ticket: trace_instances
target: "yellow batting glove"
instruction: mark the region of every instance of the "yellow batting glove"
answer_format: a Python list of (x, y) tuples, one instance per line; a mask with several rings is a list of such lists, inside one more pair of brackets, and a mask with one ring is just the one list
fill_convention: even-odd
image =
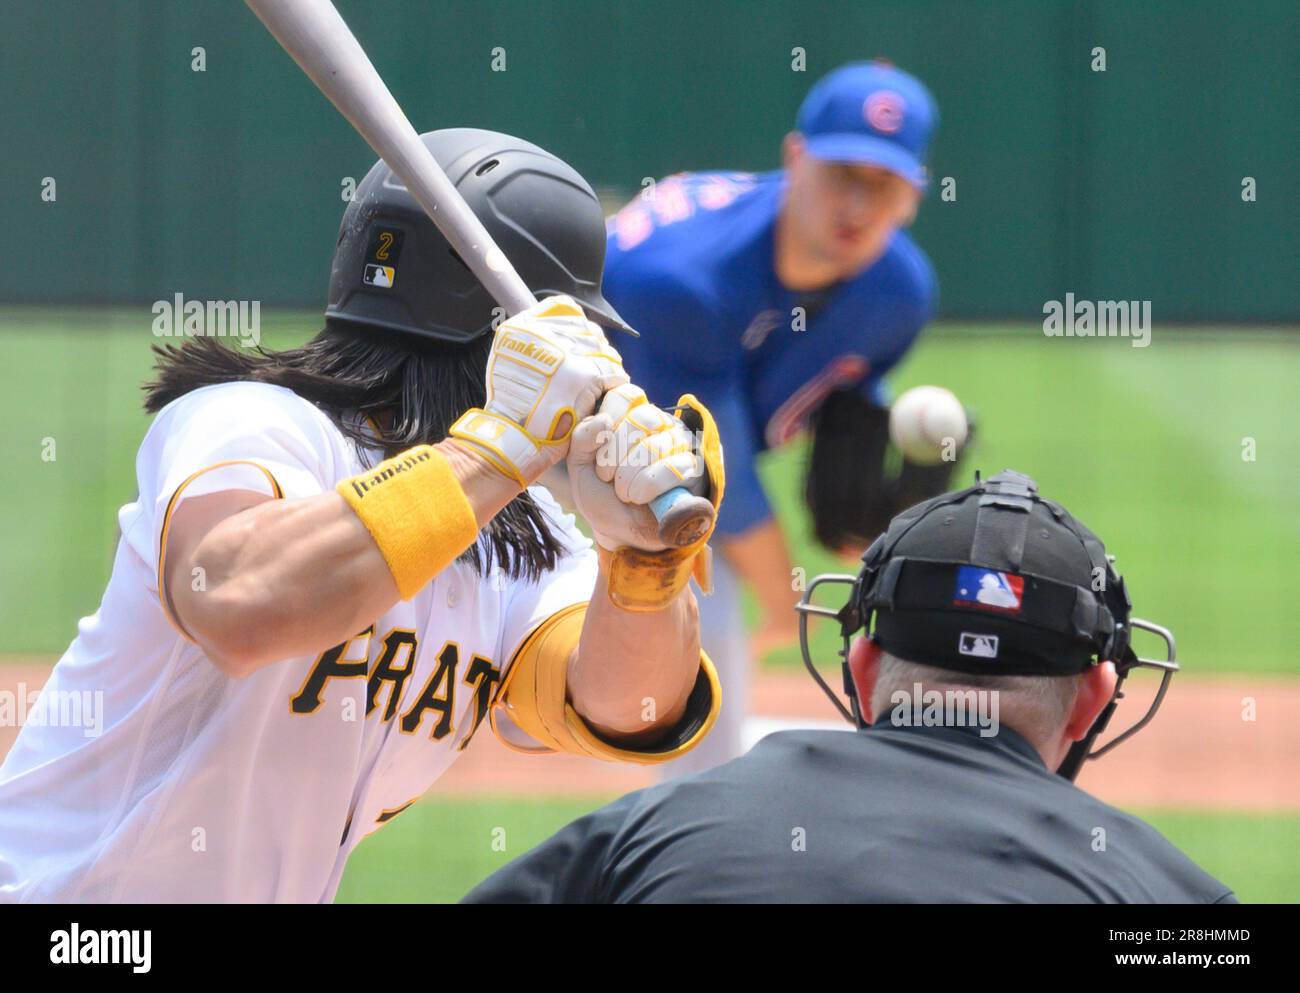
[(690, 394), (680, 398), (677, 417), (648, 403), (641, 389), (629, 384), (608, 393), (596, 414), (582, 423), (574, 433), (568, 463), (570, 488), (577, 508), (590, 525), (608, 581), (608, 596), (617, 607), (633, 611), (662, 610), (695, 577), (704, 593), (710, 590), (708, 534), (687, 548), (666, 548), (658, 536), (658, 525), (647, 504), (659, 495), (679, 485), (708, 498), (717, 509), (721, 502), (726, 479), (716, 424), (706, 408)]
[(487, 400), (485, 407), (469, 410), (451, 426), (450, 435), (472, 447), (523, 488), (535, 481), (543, 472), (566, 456), (574, 426), (591, 414), (603, 394), (628, 382), (619, 354), (608, 343), (601, 328), (586, 319), (581, 307), (569, 296), (553, 296), (502, 323), (496, 331), (486, 372)]
[(641, 387), (628, 383), (607, 394), (598, 411), (608, 419), (611, 427), (595, 460), (594, 471), (601, 481), (612, 484), (619, 500), (627, 504), (647, 504), (669, 490), (681, 485), (699, 496), (708, 494), (708, 482), (703, 459), (697, 450), (695, 435), (677, 417), (649, 403)]

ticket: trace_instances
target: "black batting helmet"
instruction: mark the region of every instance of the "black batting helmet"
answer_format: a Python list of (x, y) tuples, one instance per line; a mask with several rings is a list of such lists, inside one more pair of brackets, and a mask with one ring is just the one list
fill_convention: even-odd
[[(486, 130), (459, 128), (430, 132), (420, 137), (534, 295), (568, 294), (582, 305), (590, 319), (608, 328), (630, 330), (600, 292), (606, 242), (603, 214), (598, 198), (580, 174), (552, 154), (520, 138)], [(492, 328), (497, 305), (401, 182), (381, 159), (364, 177), (344, 214), (332, 263), (326, 317), (457, 343), (470, 342)]]
[[(1173, 635), (1166, 629), (1132, 617), (1128, 591), (1099, 538), (1060, 505), (1039, 496), (1035, 481), (1008, 469), (969, 488), (924, 501), (899, 514), (863, 555), (863, 566), (858, 576), (819, 576), (811, 582), (799, 606), (804, 664), (845, 717), (860, 727), (865, 725), (848, 663), (850, 638), (861, 630), (894, 657), (957, 672), (1002, 675), (1069, 676), (1103, 661), (1113, 661), (1119, 677), (1116, 693), (1085, 738), (1073, 746), (1058, 772), (1072, 781), (1085, 758), (1097, 758), (1147, 724), (1161, 704), (1176, 665)], [(1139, 722), (1095, 753), (1090, 749), (1114, 712), (1126, 676), (1139, 665), (1163, 670), (1163, 680), (1152, 706)], [(809, 615), (832, 617), (840, 624), (845, 690), (851, 703), (846, 708), (814, 668), (806, 635)], [(1166, 660), (1139, 659), (1130, 642), (1134, 627), (1158, 634), (1167, 644)], [(848, 602), (839, 611), (813, 605), (812, 594), (819, 585), (837, 582), (853, 585)]]

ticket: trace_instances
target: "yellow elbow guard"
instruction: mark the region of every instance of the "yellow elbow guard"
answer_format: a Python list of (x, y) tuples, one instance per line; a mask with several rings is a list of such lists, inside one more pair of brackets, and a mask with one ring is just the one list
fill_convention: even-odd
[(701, 651), (700, 669), (682, 718), (650, 748), (629, 747), (607, 741), (591, 730), (567, 700), (567, 669), (570, 657), (578, 645), (588, 605), (576, 604), (551, 616), (533, 632), (519, 649), (491, 716), (493, 730), (502, 741), (509, 744), (498, 728), (498, 712), (504, 713), (515, 726), (549, 750), (614, 761), (648, 764), (666, 761), (689, 751), (707, 734), (716, 719), (722, 698), (716, 672), (709, 658)]
[[(602, 566), (606, 574), (610, 600), (621, 609), (646, 612), (663, 609), (686, 585), (693, 575), (703, 592), (711, 593), (711, 560), (707, 543), (713, 531), (712, 525), (707, 533), (692, 545), (652, 552), (626, 546), (612, 552), (599, 548)], [(716, 512), (721, 505), (725, 486), (725, 472), (719, 432), (711, 412), (692, 394), (684, 394), (679, 398), (675, 412), (682, 422), (700, 438), (699, 453), (703, 460), (709, 483), (709, 498)]]
[(363, 473), (340, 482), (335, 488), (365, 525), (383, 555), (403, 599), (410, 599), (477, 539), (478, 528), (474, 512), (449, 463), (433, 446), (422, 445), (409, 449)]

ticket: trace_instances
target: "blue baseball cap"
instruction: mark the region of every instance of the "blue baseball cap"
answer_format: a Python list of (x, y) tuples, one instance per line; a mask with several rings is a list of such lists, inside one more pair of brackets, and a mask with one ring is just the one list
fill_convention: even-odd
[(924, 159), (931, 134), (938, 121), (938, 110), (927, 88), (917, 78), (884, 62), (858, 62), (841, 66), (820, 79), (806, 96), (798, 112), (796, 128), (804, 137), (810, 155), (826, 161), (880, 166), (909, 180), (918, 189), (926, 188), (928, 177)]

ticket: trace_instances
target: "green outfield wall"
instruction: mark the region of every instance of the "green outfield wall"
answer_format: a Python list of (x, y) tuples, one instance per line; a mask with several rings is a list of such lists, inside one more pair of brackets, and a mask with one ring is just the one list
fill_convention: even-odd
[[(772, 169), (800, 99), (818, 75), (844, 61), (883, 55), (927, 80), (942, 110), (931, 170), (956, 196), (945, 200), (936, 184), (915, 229), (940, 275), (943, 315), (968, 318), (1033, 315), (1068, 291), (1083, 299), (1150, 299), (1156, 321), (1294, 322), (1300, 319), (1297, 82), (1300, 78), (1300, 4), (1277, 2), (869, 2), (615, 2), (344, 0), (339, 5), (419, 129), (468, 124), (516, 132), (564, 156), (611, 196), (637, 190), (643, 179), (687, 169)], [(238, 0), (47, 0), (39, 4), (8, 0), (0, 6), (0, 131), (5, 233), (0, 250), (0, 302), (145, 303), (174, 296), (321, 305), (348, 176), (359, 181), (374, 157)]]

